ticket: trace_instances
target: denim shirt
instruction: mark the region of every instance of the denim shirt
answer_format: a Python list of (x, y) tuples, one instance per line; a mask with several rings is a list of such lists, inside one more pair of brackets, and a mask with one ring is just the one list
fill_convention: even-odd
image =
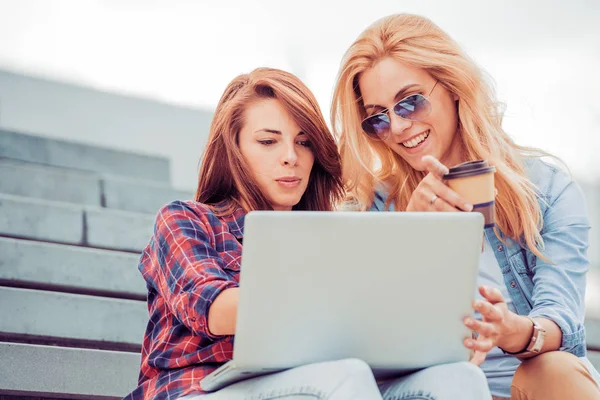
[[(558, 325), (562, 332), (562, 342), (559, 350), (569, 352), (579, 357), (586, 356), (584, 320), (584, 299), (586, 283), (586, 273), (590, 267), (587, 254), (590, 223), (585, 200), (582, 191), (566, 172), (537, 158), (532, 158), (525, 161), (526, 174), (538, 190), (538, 200), (543, 217), (543, 226), (541, 233), (544, 243), (542, 252), (551, 263), (546, 262), (515, 241), (505, 238), (505, 244), (496, 235), (493, 228), (485, 228), (485, 234), (494, 251), (497, 260), (502, 272), (505, 284), (518, 314), (550, 319)], [(393, 211), (393, 203), (385, 210), (387, 194), (384, 190), (378, 190), (370, 210), (375, 211)]]

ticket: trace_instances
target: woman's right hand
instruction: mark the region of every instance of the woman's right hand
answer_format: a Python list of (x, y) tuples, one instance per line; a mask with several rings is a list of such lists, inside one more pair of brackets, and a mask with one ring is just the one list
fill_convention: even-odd
[[(470, 362), (478, 366), (480, 366), (485, 360), (487, 356), (488, 351), (476, 350), (470, 349), (471, 351), (469, 362)], [(480, 334), (475, 341), (478, 342), (484, 342), (488, 339), (484, 337), (484, 336)]]
[(444, 183), (442, 176), (448, 173), (449, 169), (437, 159), (430, 155), (426, 155), (422, 159), (428, 173), (419, 184), (411, 196), (406, 211), (441, 211), (445, 212), (460, 211), (471, 212), (474, 207)]

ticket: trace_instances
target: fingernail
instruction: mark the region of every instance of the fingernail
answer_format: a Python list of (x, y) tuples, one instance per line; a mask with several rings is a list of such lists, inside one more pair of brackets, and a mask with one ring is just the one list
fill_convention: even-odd
[(464, 207), (465, 211), (470, 212), (473, 210), (473, 205), (469, 204), (470, 203), (465, 203)]
[(465, 344), (466, 344), (467, 347), (473, 347), (474, 343), (473, 340), (469, 339), (467, 339)]

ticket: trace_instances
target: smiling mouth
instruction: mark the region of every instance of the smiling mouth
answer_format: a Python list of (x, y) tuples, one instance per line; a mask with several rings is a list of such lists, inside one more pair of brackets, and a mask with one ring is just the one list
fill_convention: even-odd
[(423, 133), (418, 136), (411, 139), (405, 142), (402, 142), (401, 145), (406, 148), (414, 148), (418, 146), (422, 143), (428, 138), (430, 134), (430, 130), (427, 130), (427, 131)]

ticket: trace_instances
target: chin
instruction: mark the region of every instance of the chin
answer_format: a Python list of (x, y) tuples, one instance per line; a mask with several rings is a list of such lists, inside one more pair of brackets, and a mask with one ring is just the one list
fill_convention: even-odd
[(412, 157), (403, 157), (404, 160), (414, 169), (421, 172), (427, 172), (426, 166), (425, 165), (421, 160), (422, 157), (426, 155), (430, 155), (434, 157), (439, 160), (440, 160), (440, 156), (439, 155), (434, 153), (435, 152), (428, 152), (422, 154), (416, 155)]
[(301, 196), (297, 196), (291, 197), (292, 196), (287, 196), (285, 197), (275, 198), (274, 204), (279, 208), (292, 208), (297, 205), (300, 201), (301, 200)]
[(426, 171), (426, 169), (424, 163), (422, 163), (420, 159), (408, 159), (404, 158), (405, 161), (414, 169), (418, 171)]

